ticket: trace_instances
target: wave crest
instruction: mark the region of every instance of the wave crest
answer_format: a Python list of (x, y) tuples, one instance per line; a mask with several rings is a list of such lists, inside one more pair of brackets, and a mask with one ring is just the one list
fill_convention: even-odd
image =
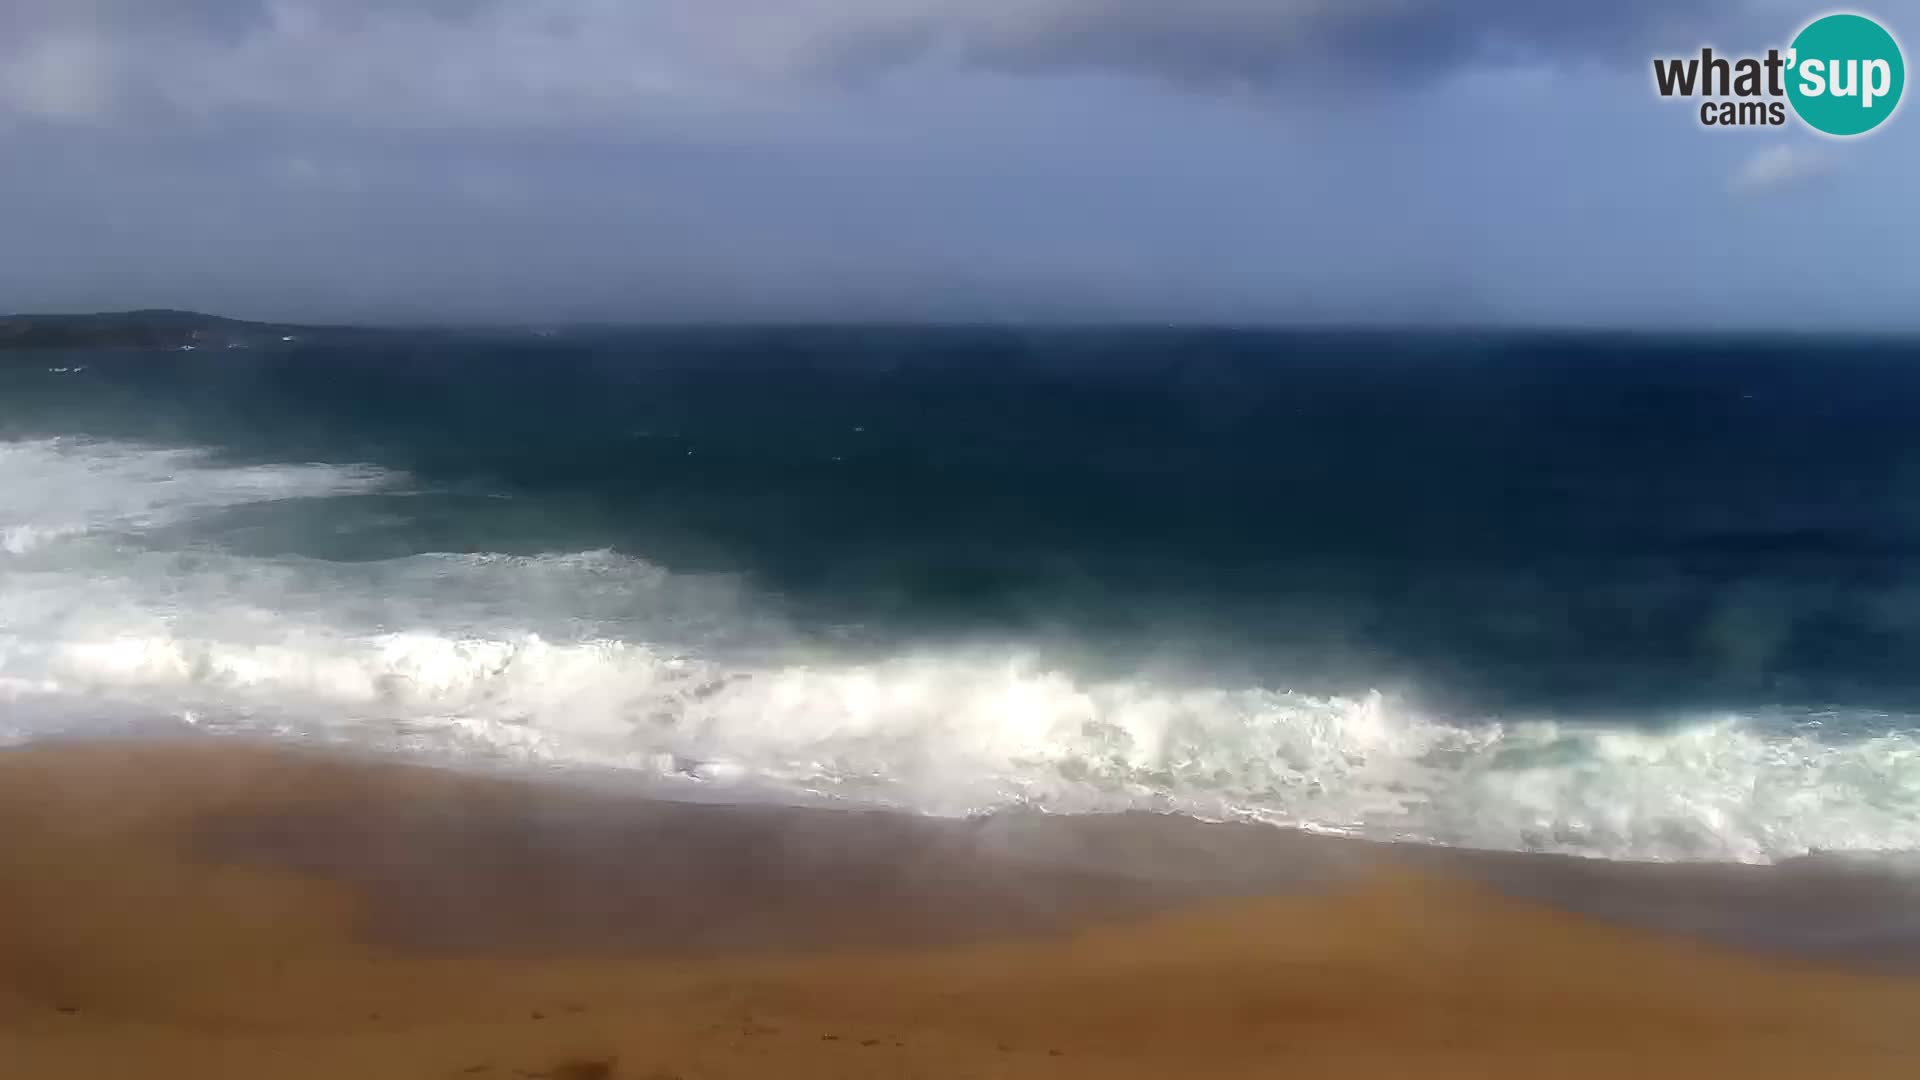
[(74, 440), (0, 443), (0, 471), (10, 497), (0, 512), (0, 697), (8, 706), (0, 742), (63, 729), (77, 716), (144, 709), (255, 732), (628, 769), (660, 776), (831, 793), (941, 814), (1021, 806), (1080, 811), (1149, 808), (1394, 839), (1617, 857), (1767, 861), (1811, 852), (1920, 849), (1920, 742), (1914, 717), (1721, 714), (1655, 730), (1640, 716), (1600, 725), (1433, 715), (1412, 701), (1363, 692), (1327, 697), (1151, 678), (1089, 679), (1029, 647), (919, 649), (865, 661), (808, 647), (739, 580), (677, 573), (609, 551), (533, 556), (437, 554), (359, 563), (114, 544), (90, 533), (146, 528), (245, 503), (393, 490), (400, 477), (367, 465), (224, 466), (203, 453)]
[(1835, 741), (1809, 722), (1732, 716), (1702, 718), (1669, 731), (1641, 731), (1544, 721), (1508, 724), (1450, 722), (1377, 694), (1321, 698), (1261, 689), (1180, 688), (1142, 680), (1085, 683), (1026, 654), (932, 653), (865, 664), (738, 666), (619, 640), (556, 642), (539, 637), (453, 638), (418, 632), (353, 638), (302, 628), (265, 643), (128, 637), (63, 645), (48, 675), (67, 692), (168, 701), (176, 709), (234, 708), (331, 718), (369, 732), (402, 728), (452, 749), (709, 778), (750, 777), (798, 790), (832, 792), (937, 813), (967, 813), (1021, 805), (1080, 812), (1145, 807), (1385, 838), (1634, 858), (1703, 858), (1761, 862), (1821, 850), (1882, 850), (1920, 846), (1920, 745), (1907, 733)]

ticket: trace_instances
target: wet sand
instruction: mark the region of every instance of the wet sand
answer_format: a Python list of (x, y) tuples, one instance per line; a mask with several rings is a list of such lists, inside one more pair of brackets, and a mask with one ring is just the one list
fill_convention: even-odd
[(43, 1078), (705, 1078), (709, 1077), (1912, 1076), (1920, 1055), (1914, 883), (1844, 863), (1815, 860), (1780, 868), (1646, 867), (1403, 848), (1142, 815), (937, 821), (883, 813), (679, 803), (230, 743), (40, 745), (0, 753), (0, 1076)]

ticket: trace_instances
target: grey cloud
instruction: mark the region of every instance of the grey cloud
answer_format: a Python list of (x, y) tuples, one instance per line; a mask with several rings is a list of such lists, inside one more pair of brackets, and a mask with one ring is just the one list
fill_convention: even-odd
[(924, 59), (1017, 74), (1096, 71), (1163, 79), (1191, 86), (1395, 86), (1481, 65), (1639, 61), (1650, 47), (1689, 49), (1707, 35), (1744, 32), (1762, 14), (1779, 12), (1776, 0), (1623, 0), (1565, 3), (1552, 0), (598, 0), (18, 0), (0, 18), (0, 111), (65, 121), (142, 108), (195, 119), (237, 113), (330, 117), (360, 124), (548, 124), (663, 114), (713, 115), (778, 110), (803, 89)]
[(188, 122), (231, 116), (330, 119), (375, 126), (547, 123), (627, 114), (689, 94), (675, 83), (702, 73), (698, 64), (677, 72), (661, 19), (668, 5), (624, 5), (603, 0), (416, 0), (161, 0), (152, 4), (123, 0), (30, 0), (10, 13), (0, 44), (0, 110), (39, 119), (73, 120), (113, 113)]
[[(893, 5), (885, 16), (843, 26), (839, 38), (822, 44), (850, 58), (925, 49), (947, 51), (974, 64), (1017, 72), (1094, 69), (1162, 77), (1189, 84), (1374, 85), (1414, 82), (1468, 66), (1643, 61), (1648, 48), (1696, 46), (1702, 33), (1742, 33), (1766, 0), (1614, 0), (1608, 3), (1547, 0), (1117, 0), (945, 0), (917, 5)], [(880, 47), (891, 36), (893, 49)]]

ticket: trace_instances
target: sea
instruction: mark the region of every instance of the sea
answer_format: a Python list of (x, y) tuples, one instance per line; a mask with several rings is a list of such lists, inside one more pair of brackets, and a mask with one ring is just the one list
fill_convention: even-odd
[(1156, 811), (1403, 842), (1627, 859), (1770, 863), (1814, 853), (1900, 853), (1920, 848), (1920, 341), (1902, 338), (1589, 332), (1127, 328), (714, 327), (358, 334), (235, 350), (0, 352), (0, 744), (73, 736), (247, 737), (491, 768), (565, 769), (673, 797), (821, 800), (939, 815)]

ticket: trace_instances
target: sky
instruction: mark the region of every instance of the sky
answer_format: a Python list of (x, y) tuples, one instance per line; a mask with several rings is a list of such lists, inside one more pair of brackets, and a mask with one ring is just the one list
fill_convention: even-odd
[[(1920, 117), (1910, 104), (1870, 136), (1831, 140), (1802, 127), (1704, 129), (1693, 105), (1654, 94), (1651, 58), (1782, 46), (1825, 7), (1761, 0), (0, 0), (0, 312), (179, 307), (261, 319), (358, 322), (848, 321), (1460, 324), (1920, 330)], [(1920, 42), (1920, 0), (1878, 0), (1857, 10)]]

